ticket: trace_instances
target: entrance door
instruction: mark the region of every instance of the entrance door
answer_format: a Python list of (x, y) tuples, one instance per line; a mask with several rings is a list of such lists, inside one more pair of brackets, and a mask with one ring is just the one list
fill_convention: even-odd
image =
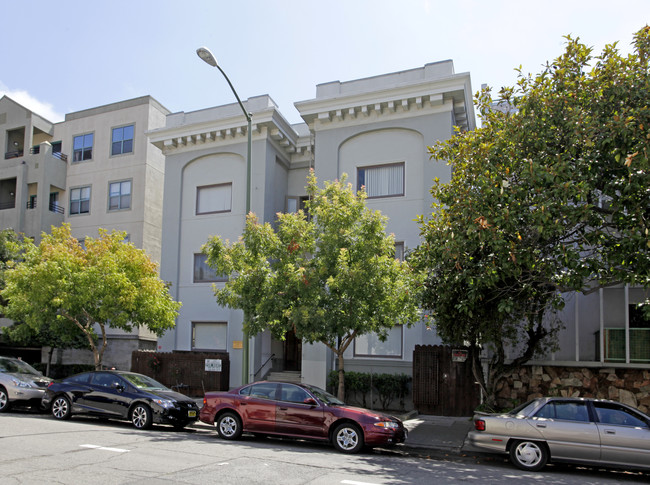
[(296, 337), (294, 331), (286, 332), (284, 344), (284, 370), (289, 371), (301, 371), (302, 349), (302, 341)]

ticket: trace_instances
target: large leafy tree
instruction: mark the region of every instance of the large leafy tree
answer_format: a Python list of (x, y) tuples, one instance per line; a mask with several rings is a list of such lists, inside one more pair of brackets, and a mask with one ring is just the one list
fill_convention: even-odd
[(357, 336), (375, 331), (383, 339), (394, 325), (410, 324), (419, 318), (414, 288), (416, 277), (407, 264), (394, 258), (394, 237), (385, 233), (385, 217), (365, 206), (365, 192), (355, 194), (344, 175), (341, 180), (326, 184), (322, 190), (318, 188), (313, 172), (309, 175), (307, 189), (310, 199), (306, 204), (309, 212), (279, 214), (274, 229), (269, 223), (259, 224), (254, 214), (248, 214), (244, 234), (233, 244), (213, 236), (203, 248), (208, 257), (208, 261), (219, 273), (233, 275), (223, 288), (214, 288), (218, 304), (244, 310), (244, 330), (251, 335), (269, 329), (275, 338), (284, 339), (286, 332), (294, 331), (297, 337), (310, 343), (321, 342), (338, 356), (339, 385), (338, 397), (344, 396), (344, 352)]
[[(597, 56), (577, 39), (567, 37), (566, 52), (534, 76), (520, 74), (516, 87), (502, 89), (496, 107), (487, 88), (476, 97), (482, 117), (482, 127), (472, 132), (456, 134), (452, 139), (430, 148), (432, 157), (453, 164), (453, 177), (449, 183), (436, 182), (431, 191), (437, 202), (430, 217), (420, 219), (423, 241), (415, 257), (427, 275), (422, 305), (433, 316), (439, 334), (448, 342), (470, 343), (477, 377), (492, 403), (496, 384), (504, 374), (555, 344), (558, 327), (552, 313), (563, 306), (563, 292), (572, 291), (590, 292), (599, 287), (624, 283), (650, 288), (650, 178), (648, 160), (650, 117), (650, 79), (649, 74), (650, 30), (647, 26), (634, 36), (634, 53), (623, 57), (614, 43)], [(486, 346), (492, 350), (488, 376), (483, 375), (478, 364), (478, 349)]]
[(43, 234), (39, 246), (27, 241), (24, 247), (23, 259), (5, 272), (6, 287), (1, 294), (7, 301), (6, 316), (22, 322), (36, 332), (51, 333), (61, 339), (73, 340), (76, 333), (80, 332), (85, 336), (88, 348), (92, 349), (95, 367), (100, 369), (107, 342), (106, 328), (130, 331), (135, 327), (143, 326), (160, 335), (174, 326), (179, 304), (169, 296), (168, 286), (158, 276), (156, 264), (150, 260), (144, 251), (124, 241), (125, 233), (117, 231), (109, 232), (101, 230), (98, 238), (86, 238), (84, 248), (71, 234), (69, 225), (52, 228), (52, 234)]

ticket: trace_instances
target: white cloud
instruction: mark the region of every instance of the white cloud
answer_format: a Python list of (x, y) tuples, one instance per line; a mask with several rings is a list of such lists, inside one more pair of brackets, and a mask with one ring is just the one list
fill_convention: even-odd
[(64, 115), (55, 110), (52, 104), (38, 100), (26, 91), (22, 90), (11, 90), (2, 83), (0, 81), (0, 97), (5, 95), (21, 105), (49, 121), (54, 122), (62, 121), (64, 119)]

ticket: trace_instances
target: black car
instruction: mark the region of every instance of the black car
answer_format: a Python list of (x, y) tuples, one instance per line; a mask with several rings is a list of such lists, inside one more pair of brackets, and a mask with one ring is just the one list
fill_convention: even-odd
[(154, 423), (170, 424), (179, 430), (197, 420), (199, 407), (194, 400), (168, 388), (148, 376), (131, 372), (110, 370), (112, 371), (92, 371), (75, 375), (49, 385), (42, 400), (43, 407), (50, 409), (55, 419), (68, 419), (75, 414), (80, 414), (108, 418), (130, 420), (137, 429), (147, 429)]

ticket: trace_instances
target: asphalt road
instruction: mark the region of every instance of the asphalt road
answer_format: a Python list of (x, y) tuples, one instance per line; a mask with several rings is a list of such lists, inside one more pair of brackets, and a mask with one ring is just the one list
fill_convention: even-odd
[(199, 426), (182, 431), (174, 431), (171, 427), (156, 426), (146, 431), (138, 431), (128, 423), (79, 418), (68, 421), (56, 421), (48, 415), (17, 411), (0, 415), (0, 481), (3, 485), (24, 484), (252, 484), (369, 485), (382, 484), (477, 483), (567, 485), (582, 484), (650, 483), (650, 474), (635, 473), (566, 466), (550, 466), (538, 473), (527, 473), (516, 469), (499, 457), (483, 456), (448, 457), (380, 450), (369, 451), (356, 455), (344, 455), (323, 444), (248, 437), (236, 442), (220, 440), (212, 429)]

